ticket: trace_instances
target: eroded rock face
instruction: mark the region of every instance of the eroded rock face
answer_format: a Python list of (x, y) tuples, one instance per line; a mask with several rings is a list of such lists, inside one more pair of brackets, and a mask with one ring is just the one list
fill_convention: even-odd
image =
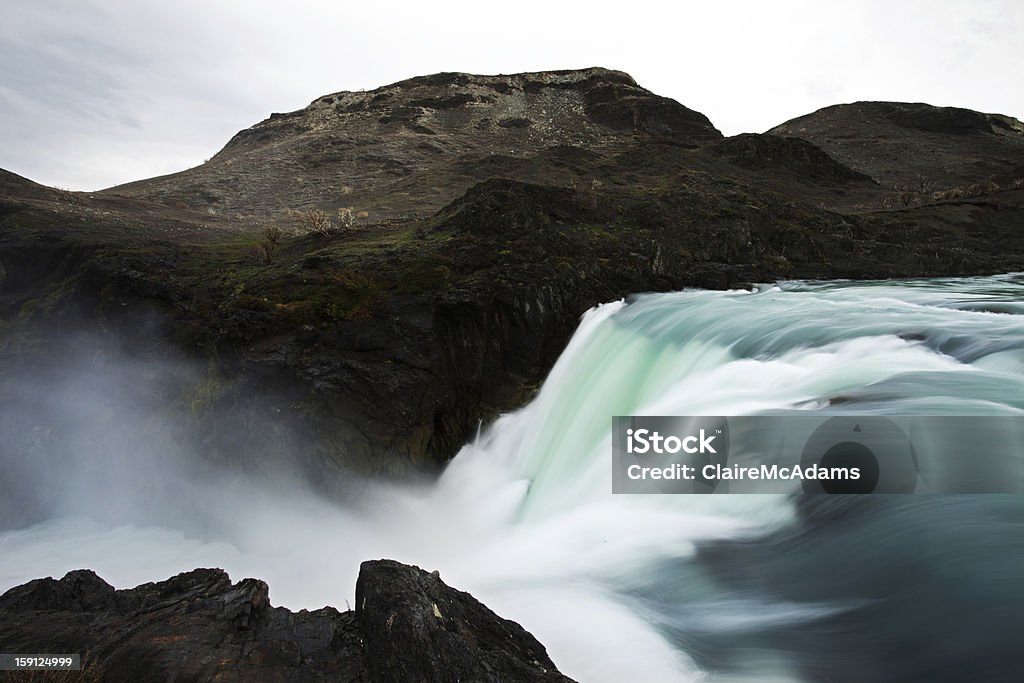
[(399, 682), (490, 681), (570, 681), (558, 672), (542, 645), (517, 623), (500, 618), (470, 595), (446, 586), (436, 574), (388, 560), (363, 563), (357, 585), (358, 610), (341, 612), (331, 608), (294, 612), (270, 605), (267, 584), (251, 578), (232, 584), (226, 573), (218, 569), (197, 569), (160, 582), (117, 591), (90, 570), (72, 571), (60, 580), (38, 579), (12, 589), (0, 596), (0, 650), (7, 652), (89, 653), (89, 666), (96, 669), (102, 680), (131, 682), (196, 681), (276, 682), (281, 681)]

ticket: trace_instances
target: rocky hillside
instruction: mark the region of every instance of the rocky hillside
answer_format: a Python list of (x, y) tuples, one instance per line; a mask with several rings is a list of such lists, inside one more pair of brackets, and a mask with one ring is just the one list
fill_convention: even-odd
[(320, 97), (303, 110), (276, 115), (239, 133), (216, 155), (201, 166), (180, 173), (112, 188), (107, 193), (153, 200), (179, 207), (201, 208), (213, 216), (258, 215), (260, 219), (288, 220), (287, 211), (312, 207), (332, 209), (351, 206), (371, 219), (429, 215), (484, 177), (503, 176), (538, 182), (569, 182), (575, 154), (615, 154), (637, 133), (691, 147), (723, 137), (704, 116), (639, 87), (628, 74), (602, 69), (495, 76), (447, 73), (410, 79), (368, 92), (342, 92)]
[(782, 124), (768, 131), (772, 135), (804, 139), (818, 146), (832, 157), (874, 178), (883, 186), (915, 192), (934, 192), (991, 181), (1007, 185), (1024, 176), (1024, 124), (1010, 117), (951, 107), (936, 107), (921, 103), (859, 102), (855, 104), (832, 106)]
[[(723, 138), (703, 115), (641, 88), (622, 72), (589, 69), (500, 76), (446, 74), (417, 78), (368, 92), (328, 94), (301, 111), (274, 116), (236, 135), (216, 157), (196, 169), (88, 194), (57, 191), (9, 174), (0, 175), (0, 371), (0, 410), (11, 416), (24, 401), (13, 388), (22, 378), (59, 377), (73, 330), (90, 332), (73, 343), (87, 357), (162, 358), (173, 352), (189, 359), (196, 371), (173, 375), (161, 410), (179, 415), (184, 438), (211, 460), (244, 469), (278, 458), (293, 462), (326, 488), (346, 478), (338, 470), (384, 473), (435, 467), (450, 458), (482, 422), (529, 399), (588, 307), (635, 292), (695, 286), (721, 288), (786, 278), (872, 278), (977, 274), (1024, 269), (1024, 131), (1013, 118), (925, 106), (867, 103), (832, 107), (782, 125), (768, 134)], [(10, 428), (25, 450), (57, 448), (61, 429), (33, 412)]]
[[(0, 652), (84, 653), (82, 674), (68, 672), (65, 680), (149, 683), (206, 681), (258, 683), (329, 681), (352, 683), (441, 683), (449, 681), (572, 683), (558, 671), (541, 644), (517, 623), (500, 618), (470, 595), (447, 586), (437, 574), (388, 560), (363, 562), (356, 587), (356, 609), (342, 613), (332, 608), (294, 612), (270, 605), (268, 584), (252, 578), (233, 584), (221, 569), (197, 569), (158, 583), (145, 584), (129, 590), (116, 590), (89, 570), (72, 571), (61, 579), (37, 579), (0, 595)], [(0, 673), (0, 681), (29, 681), (23, 673)]]

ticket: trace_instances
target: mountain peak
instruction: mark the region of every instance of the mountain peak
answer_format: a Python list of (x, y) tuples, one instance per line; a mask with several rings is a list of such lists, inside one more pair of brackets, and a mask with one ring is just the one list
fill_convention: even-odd
[[(442, 73), (408, 79), (369, 91), (339, 92), (320, 97), (301, 110), (276, 114), (236, 134), (208, 163), (185, 172), (111, 188), (114, 193), (186, 206), (200, 206), (216, 213), (250, 211), (266, 214), (313, 207), (364, 206), (378, 217), (440, 208), (475, 183), (494, 175), (493, 160), (514, 164), (562, 146), (611, 151), (630, 144), (639, 137), (691, 148), (721, 139), (721, 134), (704, 115), (641, 87), (625, 72), (596, 68), (497, 75)], [(409, 196), (418, 198), (416, 202), (403, 202)]]
[(819, 146), (835, 159), (876, 179), (887, 189), (940, 188), (1018, 173), (1024, 154), (1024, 124), (1012, 117), (953, 107), (943, 107), (922, 103), (862, 101), (848, 104), (833, 105), (783, 123), (768, 132), (776, 135), (801, 138)]
[(530, 87), (525, 84), (565, 86), (590, 81), (616, 82), (631, 86), (638, 87), (636, 81), (626, 72), (600, 67), (588, 67), (579, 69), (551, 70), (511, 74), (481, 75), (462, 72), (445, 72), (409, 78), (374, 90), (373, 93), (392, 88), (397, 88), (452, 86), (463, 86), (471, 84), (490, 85), (517, 84), (521, 87)]

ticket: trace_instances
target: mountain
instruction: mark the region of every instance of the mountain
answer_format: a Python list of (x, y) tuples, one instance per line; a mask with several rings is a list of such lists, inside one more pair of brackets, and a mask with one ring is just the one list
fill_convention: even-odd
[(1024, 269), (1024, 128), (1009, 117), (914, 104), (861, 103), (828, 108), (783, 124), (768, 133), (723, 137), (703, 115), (640, 87), (625, 73), (596, 68), (500, 76), (437, 73), (366, 92), (327, 94), (296, 113), (278, 114), (237, 134), (217, 155), (198, 168), (88, 194), (54, 190), (6, 173), (0, 176), (0, 406), (10, 417), (14, 458), (56, 447), (65, 436), (13, 389), (28, 383), (58, 389), (67, 357), (186, 358), (190, 371), (161, 373), (152, 414), (176, 416), (180, 439), (215, 463), (250, 470), (285, 462), (327, 489), (346, 479), (337, 472), (399, 473), (441, 466), (486, 421), (527, 401), (560, 353), (582, 312), (595, 304), (643, 291), (734, 287), (786, 278), (875, 278), (980, 274)]
[(855, 104), (832, 106), (782, 124), (768, 131), (773, 135), (800, 138), (815, 144), (835, 159), (871, 176), (884, 186), (899, 190), (936, 191), (1000, 178), (1009, 182), (1024, 175), (1024, 124), (1010, 117), (951, 107), (936, 107), (921, 103), (859, 102)]
[(202, 166), (176, 174), (115, 187), (107, 193), (153, 200), (177, 206), (202, 207), (215, 215), (260, 213), (261, 217), (284, 220), (289, 209), (354, 207), (374, 218), (431, 214), (483, 178), (502, 175), (538, 183), (565, 182), (575, 154), (616, 154), (639, 135), (692, 147), (723, 137), (704, 116), (639, 87), (627, 73), (596, 69), (482, 77), (451, 72), (415, 78), (366, 92), (341, 92), (320, 97), (303, 110), (275, 115), (235, 135), (222, 150)]

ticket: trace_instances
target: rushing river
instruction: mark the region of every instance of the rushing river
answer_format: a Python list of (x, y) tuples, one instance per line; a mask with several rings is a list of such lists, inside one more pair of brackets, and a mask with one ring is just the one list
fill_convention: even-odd
[[(563, 673), (583, 681), (672, 681), (989, 682), (1020, 680), (1019, 650), (1024, 634), (1024, 494), (854, 496), (850, 497), (761, 495), (611, 495), (611, 417), (615, 415), (743, 415), (783, 409), (838, 410), (877, 415), (1024, 416), (1024, 275), (983, 278), (877, 282), (785, 283), (750, 291), (689, 291), (636, 297), (589, 311), (534, 401), (487, 428), (458, 454), (437, 482), (409, 485), (372, 484), (345, 506), (282, 487), (179, 480), (174, 497), (143, 495), (129, 485), (105, 489), (101, 515), (94, 496), (56, 508), (50, 521), (0, 533), (0, 588), (86, 566), (121, 588), (201, 566), (221, 566), (236, 579), (255, 575), (269, 582), (272, 602), (295, 609), (351, 603), (359, 561), (384, 556), (439, 571), (448, 584), (469, 591), (502, 616), (518, 621), (542, 641)], [(1012, 476), (1024, 477), (1024, 453), (1017, 442), (1006, 443)]]

